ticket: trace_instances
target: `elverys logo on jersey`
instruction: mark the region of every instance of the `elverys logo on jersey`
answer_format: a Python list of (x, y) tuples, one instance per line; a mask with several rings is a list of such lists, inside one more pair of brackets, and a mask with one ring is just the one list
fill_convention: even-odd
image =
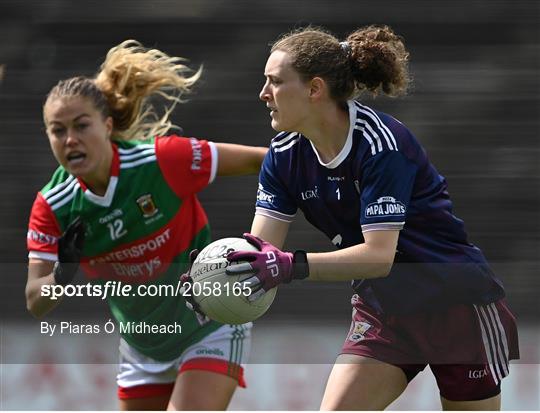
[(153, 216), (158, 213), (159, 209), (156, 206), (152, 198), (152, 194), (147, 194), (140, 196), (136, 201), (142, 213), (144, 218), (148, 218)]
[(259, 183), (257, 195), (257, 200), (258, 202), (263, 204), (272, 205), (273, 207), (274, 199), (274, 195), (266, 191), (263, 186)]
[(378, 198), (376, 202), (368, 204), (365, 210), (365, 217), (367, 218), (389, 216), (404, 216), (406, 211), (405, 205), (393, 197), (389, 196), (384, 196), (379, 198)]

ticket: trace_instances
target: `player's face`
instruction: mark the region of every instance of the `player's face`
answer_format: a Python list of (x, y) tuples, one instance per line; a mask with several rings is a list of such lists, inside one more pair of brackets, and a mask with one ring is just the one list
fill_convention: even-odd
[(303, 81), (297, 71), (293, 69), (288, 53), (279, 50), (275, 50), (269, 57), (265, 69), (265, 73), (266, 81), (259, 95), (260, 99), (265, 102), (267, 107), (270, 109), (271, 123), (272, 128), (277, 131), (290, 131), (301, 132), (309, 114), (309, 95), (310, 93), (309, 82)]
[(81, 178), (88, 183), (97, 177), (109, 173), (112, 150), (109, 139), (112, 129), (112, 117), (104, 119), (102, 114), (97, 110), (89, 99), (82, 97), (60, 97), (46, 103), (44, 113), (46, 130), (53, 153), (58, 162), (71, 174)]

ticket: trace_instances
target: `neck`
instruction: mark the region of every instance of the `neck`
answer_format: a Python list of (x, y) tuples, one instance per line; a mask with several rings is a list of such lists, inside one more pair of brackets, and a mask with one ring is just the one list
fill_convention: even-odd
[(314, 116), (314, 121), (304, 129), (301, 133), (313, 143), (323, 162), (328, 163), (340, 153), (344, 146), (348, 136), (350, 124), (348, 106), (344, 109), (332, 102), (332, 103), (321, 109), (318, 116)]
[(87, 176), (82, 177), (82, 179), (89, 189), (95, 194), (99, 196), (104, 196), (107, 190), (109, 184), (111, 173), (111, 169), (113, 154), (112, 146), (109, 146), (108, 150), (104, 155), (101, 162), (95, 172)]

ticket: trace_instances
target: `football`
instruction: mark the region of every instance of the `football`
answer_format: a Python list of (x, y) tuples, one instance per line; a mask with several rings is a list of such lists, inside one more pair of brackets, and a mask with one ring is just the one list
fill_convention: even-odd
[(264, 314), (273, 302), (277, 288), (273, 288), (253, 301), (247, 301), (251, 291), (244, 281), (252, 276), (252, 274), (234, 275), (227, 275), (225, 271), (230, 264), (226, 258), (228, 253), (234, 251), (257, 251), (257, 249), (242, 238), (225, 238), (213, 242), (204, 248), (198, 255), (191, 268), (190, 274), (193, 280), (191, 294), (194, 300), (209, 318), (225, 324), (241, 324), (255, 320)]

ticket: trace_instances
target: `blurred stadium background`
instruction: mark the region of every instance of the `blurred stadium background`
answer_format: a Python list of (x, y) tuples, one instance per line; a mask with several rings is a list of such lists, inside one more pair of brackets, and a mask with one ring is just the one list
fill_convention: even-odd
[[(505, 284), (509, 302), (520, 322), (522, 359), (504, 385), (503, 408), (513, 410), (539, 410), (540, 274), (540, 156), (539, 127), (540, 7), (538, 1), (440, 0), (383, 1), (275, 0), (271, 2), (239, 0), (75, 1), (64, 0), (34, 1), (1, 0), (0, 5), (0, 63), (7, 65), (0, 91), (0, 223), (1, 288), (0, 293), (0, 410), (108, 410), (116, 408), (114, 380), (117, 336), (69, 336), (49, 338), (39, 333), (39, 323), (26, 313), (24, 299), (26, 271), (25, 235), (28, 215), (34, 197), (56, 166), (43, 132), (41, 108), (45, 94), (60, 79), (80, 74), (93, 75), (109, 48), (130, 37), (171, 54), (189, 58), (193, 67), (204, 64), (204, 77), (189, 103), (178, 108), (173, 117), (187, 135), (235, 143), (267, 145), (273, 135), (265, 106), (257, 100), (270, 41), (289, 29), (311, 23), (323, 25), (341, 37), (360, 26), (373, 23), (388, 24), (404, 37), (410, 51), (414, 88), (409, 96), (398, 100), (380, 99), (366, 103), (396, 116), (413, 130), (448, 183), (457, 215), (465, 220), (471, 241), (480, 246)], [(329, 369), (349, 326), (348, 284), (297, 284), (281, 289), (271, 310), (255, 327), (252, 360), (247, 372), (250, 388), (237, 392), (232, 409), (298, 410), (317, 409)], [(239, 235), (249, 228), (254, 208), (257, 177), (221, 178), (199, 196), (211, 220), (214, 238)], [(96, 299), (67, 299), (47, 321), (104, 322), (110, 317), (105, 305)], [(438, 409), (437, 392), (429, 374), (422, 374), (395, 405), (394, 409)], [(300, 218), (293, 225), (286, 247), (321, 251), (334, 247)]]

